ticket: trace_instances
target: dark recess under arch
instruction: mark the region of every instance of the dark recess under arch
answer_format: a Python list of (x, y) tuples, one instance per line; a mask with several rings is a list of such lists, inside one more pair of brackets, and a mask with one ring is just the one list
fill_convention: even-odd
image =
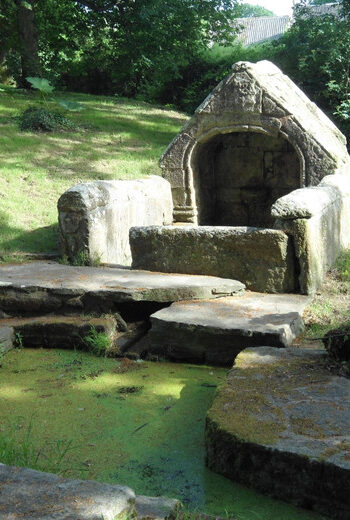
[(299, 158), (295, 149), (282, 135), (274, 136), (256, 132), (234, 132), (216, 135), (206, 142), (198, 144), (192, 159), (193, 177), (199, 225), (272, 227), (273, 221), (270, 212), (272, 204), (280, 197), (302, 186), (302, 174)]

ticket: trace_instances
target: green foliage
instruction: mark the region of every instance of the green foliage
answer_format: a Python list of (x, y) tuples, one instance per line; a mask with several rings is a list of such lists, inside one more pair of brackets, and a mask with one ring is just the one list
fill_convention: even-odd
[[(144, 93), (146, 88), (167, 78), (177, 78), (180, 69), (186, 65), (213, 41), (222, 44), (230, 44), (233, 36), (232, 23), (236, 0), (147, 0), (110, 2), (106, 0), (93, 0), (77, 2), (73, 0), (42, 0), (38, 2), (31, 2), (35, 12), (34, 20), (39, 37), (39, 53), (43, 75), (72, 90), (94, 93), (115, 94), (131, 97)], [(17, 28), (18, 8), (13, 0), (5, 0), (0, 6), (0, 14), (11, 28), (11, 32), (4, 26), (6, 37), (0, 39), (7, 48), (19, 58), (23, 52)], [(21, 76), (21, 63), (18, 59), (9, 61), (11, 72), (19, 81)]]
[(32, 437), (33, 424), (31, 419), (29, 423), (25, 428), (24, 433), (20, 434), (23, 427), (23, 418), (19, 417), (15, 423), (9, 427), (7, 433), (0, 433), (0, 461), (4, 464), (22, 467), (28, 467), (42, 471), (59, 474), (64, 474), (69, 470), (66, 464), (66, 460), (68, 453), (75, 449), (71, 440), (57, 440), (53, 443), (42, 448), (38, 448), (37, 444)]
[(180, 70), (177, 78), (163, 78), (163, 82), (159, 83), (158, 88), (154, 83), (152, 89), (145, 90), (145, 98), (165, 104), (171, 104), (189, 113), (193, 113), (196, 108), (222, 79), (231, 72), (232, 64), (238, 61), (247, 61), (256, 62), (263, 59), (267, 59), (272, 54), (272, 50), (271, 44), (267, 44), (245, 47), (238, 43), (233, 43), (230, 47), (226, 47), (215, 45), (204, 51)]
[(29, 107), (23, 113), (19, 118), (20, 129), (23, 131), (46, 132), (70, 130), (75, 130), (76, 126), (74, 122), (68, 119), (61, 114), (49, 111), (44, 108)]
[(91, 326), (89, 334), (85, 336), (84, 340), (87, 346), (89, 351), (95, 355), (100, 357), (105, 356), (107, 351), (110, 346), (110, 339), (108, 334), (102, 332), (98, 332), (94, 326)]
[(235, 9), (235, 13), (237, 17), (241, 18), (248, 17), (266, 17), (277, 16), (273, 12), (266, 8), (262, 6), (248, 3), (239, 3)]
[[(96, 267), (100, 266), (101, 262), (101, 260), (99, 256), (91, 256), (87, 251), (83, 250), (80, 250), (71, 261), (71, 265), (78, 266), (89, 266)], [(63, 264), (65, 260), (63, 257), (62, 262)]]
[(16, 332), (15, 336), (16, 344), (16, 348), (18, 349), (22, 349), (24, 345), (23, 344), (23, 334), (22, 336), (21, 332)]
[[(54, 90), (54, 88), (47, 79), (38, 77), (26, 77), (27, 82), (31, 84), (33, 88), (39, 90), (42, 100), (47, 107), (47, 94), (51, 94)], [(57, 100), (53, 99), (55, 101), (66, 110), (74, 112), (83, 110), (85, 107), (81, 104), (77, 102), (73, 101), (66, 100), (60, 99), (62, 100)]]
[(312, 99), (332, 117), (346, 134), (350, 135), (350, 84), (349, 80), (350, 58), (350, 22), (349, 15), (350, 9), (346, 0), (342, 1), (343, 16), (337, 16), (328, 14), (315, 17), (304, 2), (299, 4), (296, 13), (296, 21), (285, 35), (273, 45), (272, 59), (278, 65), (300, 85)]
[(346, 282), (350, 282), (350, 250), (344, 250), (339, 256), (336, 262), (335, 266), (338, 276), (340, 280)]
[(47, 79), (43, 78), (35, 77), (26, 77), (26, 79), (32, 86), (34, 88), (38, 90), (43, 94), (49, 94), (53, 92), (54, 88)]
[(4, 358), (6, 354), (6, 350), (4, 344), (0, 343), (0, 368), (2, 367), (2, 363)]

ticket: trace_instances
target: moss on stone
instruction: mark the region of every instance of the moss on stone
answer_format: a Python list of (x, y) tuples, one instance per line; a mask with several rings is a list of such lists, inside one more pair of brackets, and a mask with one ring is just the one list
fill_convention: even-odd
[(288, 399), (292, 391), (298, 390), (313, 380), (322, 386), (330, 375), (313, 360), (309, 358), (292, 357), (286, 358), (282, 356), (271, 357), (267, 363), (259, 363), (257, 352), (248, 349), (240, 354), (236, 359), (234, 367), (229, 374), (226, 383), (222, 385), (218, 391), (212, 407), (208, 413), (208, 417), (221, 429), (241, 440), (248, 442), (266, 445), (274, 445), (285, 431), (291, 426), (296, 434), (321, 438), (325, 436), (321, 426), (313, 421), (312, 416), (305, 418), (296, 417), (288, 420), (284, 412), (284, 406), (288, 405)]

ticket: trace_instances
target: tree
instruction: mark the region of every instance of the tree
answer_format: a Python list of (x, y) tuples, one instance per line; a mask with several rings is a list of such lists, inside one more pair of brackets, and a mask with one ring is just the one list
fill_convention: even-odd
[(300, 3), (296, 11), (296, 21), (289, 30), (275, 45), (274, 61), (304, 89), (312, 99), (318, 103), (332, 117), (336, 117), (338, 123), (346, 133), (350, 132), (350, 16), (350, 0), (344, 0), (340, 3), (342, 11), (342, 16), (329, 14), (313, 16), (305, 3)]
[(21, 67), (22, 71), (21, 78), (21, 82), (23, 86), (27, 85), (25, 77), (29, 76), (41, 76), (41, 69), (38, 51), (39, 50), (38, 33), (35, 21), (34, 0), (22, 1), (24, 0), (14, 0), (17, 10), (18, 38), (21, 57)]
[(0, 41), (2, 49), (0, 56), (5, 57), (11, 49), (16, 49), (20, 55), (21, 67), (21, 73), (19, 81), (22, 86), (28, 86), (25, 80), (26, 76), (31, 75), (36, 76), (40, 75), (41, 70), (39, 56), (38, 35), (35, 18), (35, 0), (3, 0), (0, 7)]
[(235, 9), (235, 13), (238, 18), (253, 17), (263, 17), (268, 16), (268, 17), (272, 16), (276, 16), (273, 12), (269, 10), (264, 7), (247, 3), (242, 3), (244, 4), (239, 4)]
[(225, 44), (232, 40), (232, 22), (236, 0), (27, 0), (0, 0), (0, 24), (7, 25), (10, 16), (13, 36), (10, 47), (21, 56), (22, 68), (22, 80), (27, 75), (40, 75), (40, 58), (43, 74), (53, 76), (57, 81), (70, 82), (77, 88), (85, 87), (91, 90), (109, 92), (113, 90), (125, 95), (134, 95), (158, 81), (161, 75), (177, 75), (180, 66), (187, 63), (211, 42), (215, 41)]

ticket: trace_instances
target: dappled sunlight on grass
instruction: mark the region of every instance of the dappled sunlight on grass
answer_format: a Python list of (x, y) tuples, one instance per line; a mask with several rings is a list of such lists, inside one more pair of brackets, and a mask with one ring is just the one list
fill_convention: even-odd
[[(2, 227), (0, 237), (0, 254), (12, 251), (22, 251), (42, 252), (57, 250), (57, 214), (56, 203), (61, 194), (76, 183), (97, 180), (130, 179), (159, 173), (158, 158), (187, 119), (185, 115), (136, 101), (109, 97), (80, 94), (58, 93), (56, 98), (80, 101), (86, 108), (81, 112), (67, 114), (79, 127), (78, 132), (42, 133), (20, 132), (14, 118), (29, 106), (39, 102), (36, 93), (18, 92), (12, 88), (5, 91), (0, 93), (0, 196), (2, 216), (7, 216), (6, 225)], [(32, 240), (34, 231), (38, 228), (47, 230), (45, 240)], [(57, 110), (57, 104), (49, 102), (50, 109)], [(21, 248), (21, 239), (26, 237)]]
[(2, 386), (0, 389), (0, 399), (20, 400), (21, 401), (26, 400), (26, 396), (23, 396), (23, 390), (24, 386), (10, 385), (6, 385), (8, 386)]

